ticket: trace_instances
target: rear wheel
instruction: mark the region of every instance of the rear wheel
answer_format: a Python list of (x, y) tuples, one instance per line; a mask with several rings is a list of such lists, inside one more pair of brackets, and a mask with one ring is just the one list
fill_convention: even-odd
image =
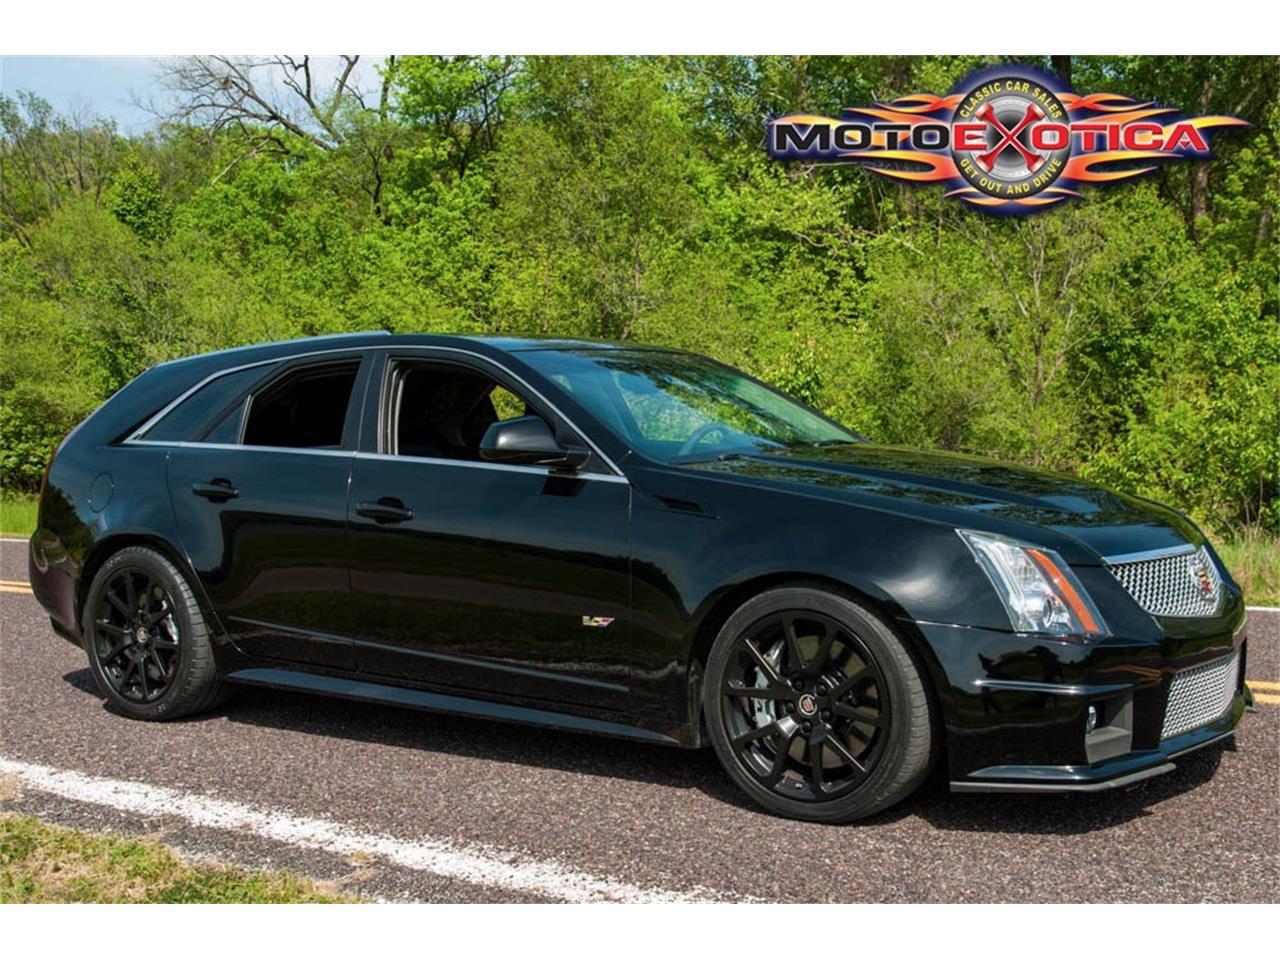
[(184, 576), (168, 559), (152, 549), (137, 546), (125, 548), (109, 558), (95, 576), (87, 595), (82, 621), (91, 673), (101, 693), (120, 711), (132, 717), (151, 720), (172, 719), (206, 709), (219, 699), (223, 690), (204, 617)]
[(704, 688), (704, 709), (712, 742), (725, 770), (752, 798), (775, 813), (807, 820), (834, 822), (863, 818), (893, 805), (915, 790), (928, 774), (934, 751), (930, 702), (916, 664), (893, 630), (871, 611), (845, 597), (814, 588), (790, 587), (768, 591), (745, 604), (728, 619), (711, 649)]

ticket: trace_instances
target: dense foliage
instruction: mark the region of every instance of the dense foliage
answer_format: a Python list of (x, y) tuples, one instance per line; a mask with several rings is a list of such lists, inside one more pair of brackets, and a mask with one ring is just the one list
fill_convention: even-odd
[[(578, 335), (681, 345), (742, 366), (880, 440), (959, 449), (1066, 470), (1179, 505), (1210, 526), (1280, 528), (1280, 318), (1277, 301), (1278, 61), (1268, 58), (1052, 58), (1081, 91), (1103, 89), (1203, 112), (1241, 114), (1254, 126), (1218, 135), (1211, 164), (1175, 164), (1138, 183), (1090, 191), (1086, 199), (1021, 221), (986, 218), (926, 187), (903, 187), (856, 170), (771, 163), (760, 149), (764, 117), (787, 110), (825, 111), (920, 91), (944, 92), (983, 58), (411, 58), (388, 60), (381, 91), (361, 98), (340, 83), (328, 101), (311, 94), (290, 113), (288, 85), (270, 88), (286, 102), (273, 111), (247, 95), (213, 112), (192, 99), (178, 120), (131, 139), (106, 124), (56, 116), (33, 95), (0, 96), (0, 452), (6, 489), (32, 489), (56, 440), (113, 390), (159, 359), (249, 342), (361, 328)], [(169, 68), (177, 89), (244, 92), (249, 82), (211, 61)], [(297, 70), (294, 60), (254, 68)]]

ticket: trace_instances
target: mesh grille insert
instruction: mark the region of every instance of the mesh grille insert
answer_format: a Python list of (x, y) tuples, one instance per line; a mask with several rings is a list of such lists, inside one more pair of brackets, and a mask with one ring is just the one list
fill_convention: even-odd
[(1231, 705), (1238, 685), (1238, 653), (1231, 656), (1177, 673), (1171, 683), (1161, 736), (1162, 740), (1177, 736), (1216, 720), (1227, 712)]
[(1208, 617), (1217, 613), (1221, 597), (1221, 579), (1216, 566), (1203, 546), (1198, 549), (1162, 557), (1109, 564), (1110, 571), (1143, 608), (1154, 615), (1168, 617)]

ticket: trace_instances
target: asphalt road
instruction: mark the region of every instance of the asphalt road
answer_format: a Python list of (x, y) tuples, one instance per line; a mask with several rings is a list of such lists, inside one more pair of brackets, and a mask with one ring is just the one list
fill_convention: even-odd
[[(501, 901), (555, 899), (758, 899), (792, 901), (1277, 901), (1280, 879), (1280, 702), (1262, 703), (1226, 744), (1183, 759), (1174, 773), (1109, 794), (1069, 797), (952, 796), (937, 779), (914, 799), (868, 822), (820, 827), (769, 817), (741, 799), (708, 751), (688, 752), (271, 691), (246, 690), (214, 714), (163, 725), (134, 722), (108, 711), (94, 690), (82, 652), (52, 633), (42, 610), (18, 582), (26, 579), (24, 544), (0, 541), (0, 806), (70, 825), (154, 836), (194, 856), (289, 868), (341, 883), (365, 898), (444, 901)], [(1280, 612), (1251, 611), (1249, 677), (1280, 693)]]

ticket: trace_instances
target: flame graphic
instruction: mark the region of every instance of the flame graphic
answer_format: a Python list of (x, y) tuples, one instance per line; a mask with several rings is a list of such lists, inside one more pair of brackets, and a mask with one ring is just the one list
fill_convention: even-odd
[[(837, 148), (809, 158), (829, 162), (856, 162), (877, 175), (901, 181), (941, 184), (948, 188), (944, 195), (991, 212), (1016, 213), (1052, 206), (1065, 200), (1083, 197), (1077, 188), (1083, 184), (1101, 184), (1131, 179), (1155, 171), (1163, 162), (1207, 155), (1189, 146), (1149, 150), (1109, 149), (1104, 136), (1094, 137), (1092, 149), (1085, 150), (1083, 137), (1073, 135), (1070, 155), (1056, 183), (1034, 195), (1020, 198), (1001, 198), (984, 193), (964, 180), (950, 149), (915, 149), (901, 140), (891, 149), (887, 134), (874, 130), (868, 148), (850, 151)], [(1162, 142), (1167, 142), (1176, 126), (1188, 125), (1200, 131), (1249, 126), (1243, 119), (1217, 115), (1180, 119), (1175, 109), (1113, 93), (1099, 92), (1083, 95), (1065, 89), (1055, 93), (1073, 123), (1094, 121), (1120, 125), (1159, 118)], [(770, 123), (833, 128), (843, 123), (952, 124), (967, 92), (941, 97), (925, 93), (914, 94), (866, 107), (845, 108), (838, 119), (804, 113), (780, 117)]]

